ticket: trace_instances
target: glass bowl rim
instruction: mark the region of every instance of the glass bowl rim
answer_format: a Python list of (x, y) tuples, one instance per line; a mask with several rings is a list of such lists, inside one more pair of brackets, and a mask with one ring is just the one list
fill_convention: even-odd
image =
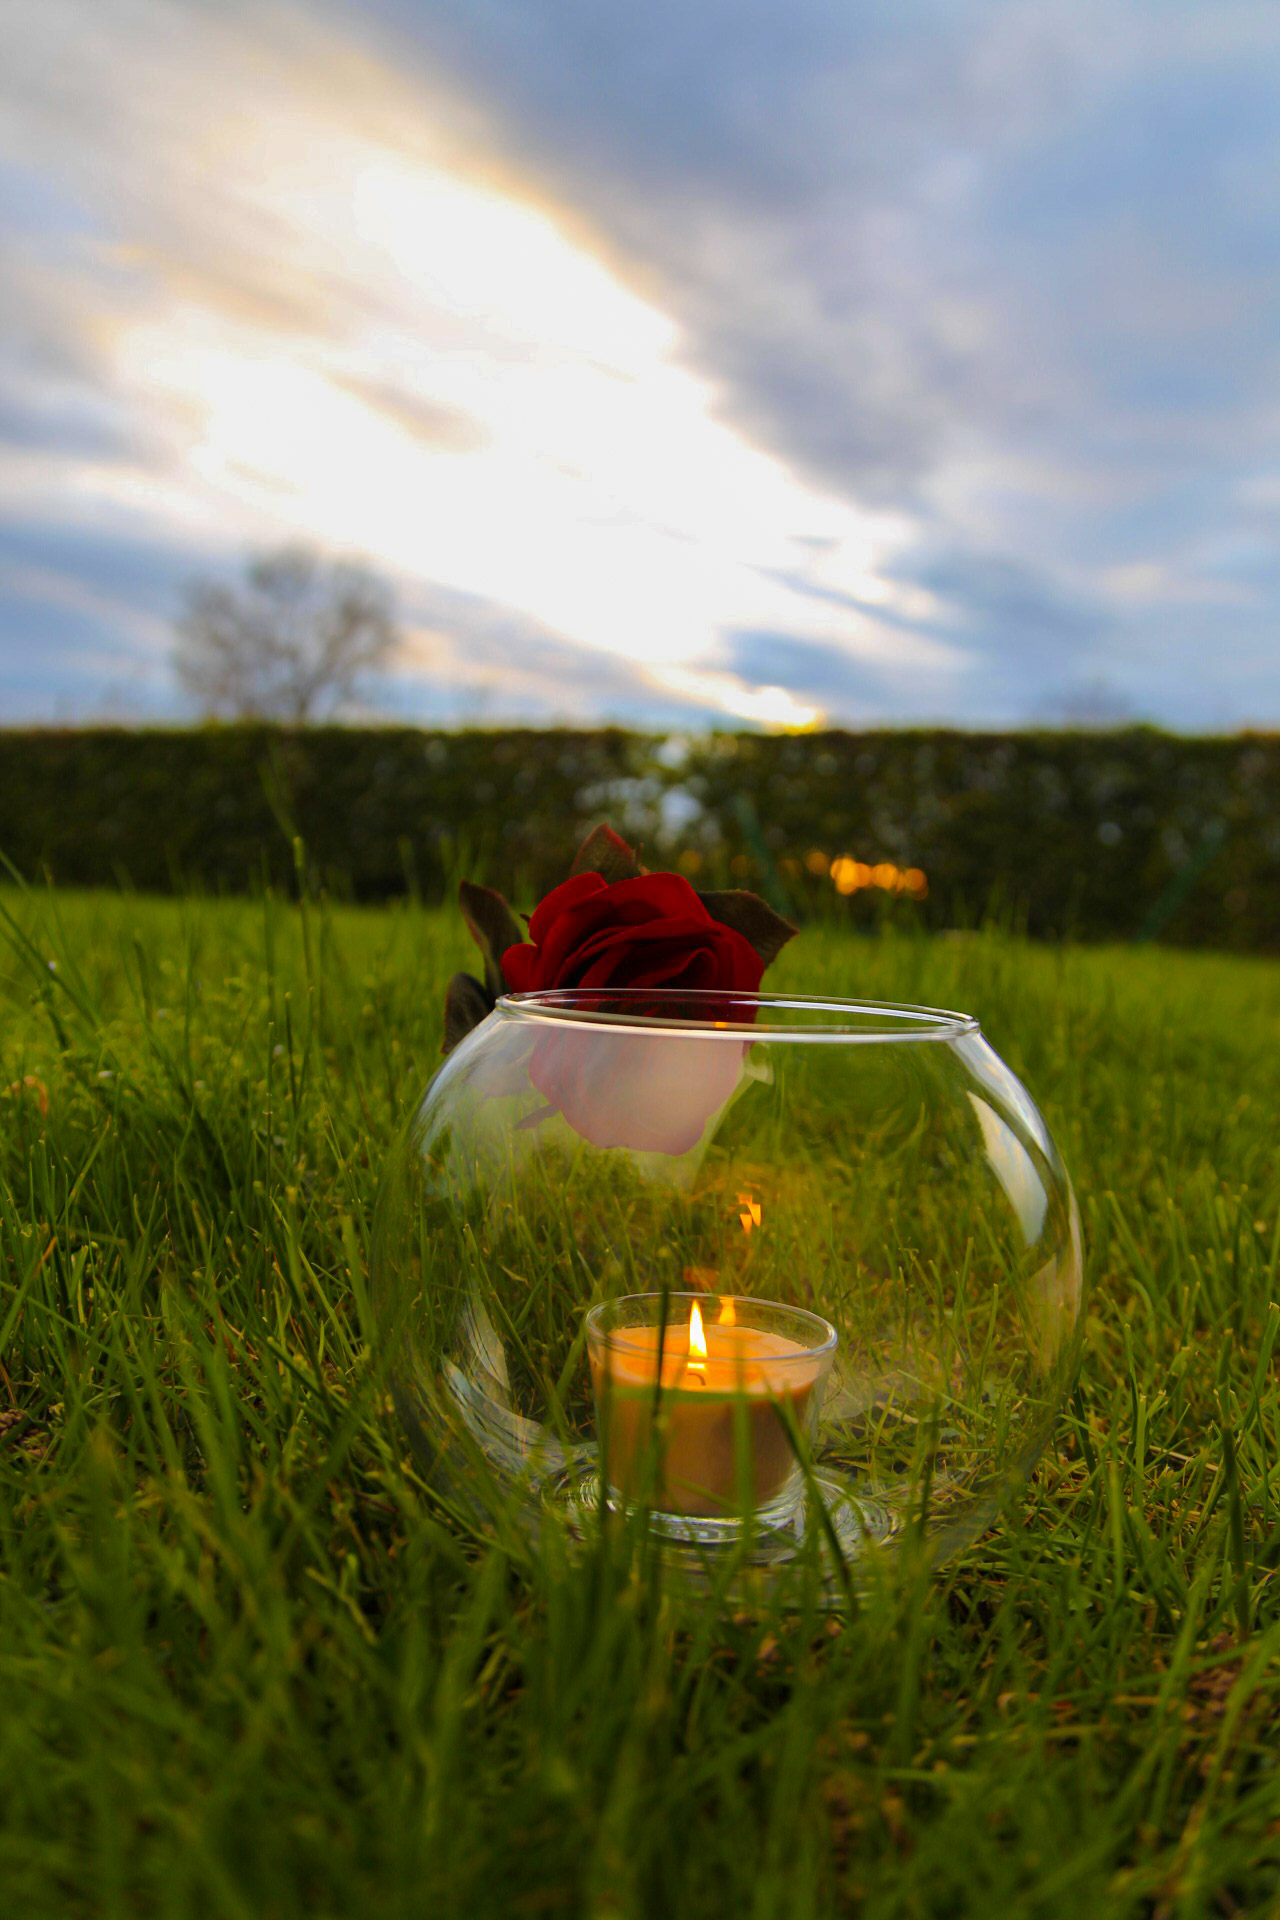
[[(803, 1347), (796, 1354), (768, 1355), (770, 1368), (797, 1366), (833, 1355), (839, 1343), (838, 1329), (823, 1316), (810, 1309), (745, 1294), (732, 1295), (736, 1303), (769, 1307), (823, 1330), (823, 1336), (815, 1345)], [(660, 1297), (655, 1291), (629, 1293), (596, 1303), (587, 1312), (584, 1319), (588, 1342), (597, 1337), (608, 1350), (652, 1354), (652, 1349), (624, 1338), (629, 1328), (609, 1328), (602, 1325), (603, 1315), (634, 1303)], [(683, 1289), (670, 1289), (665, 1296), (669, 1302), (708, 1302), (726, 1297)], [(666, 1323), (672, 1327), (684, 1324), (678, 1319), (671, 1319)], [(647, 1326), (653, 1322), (639, 1322)]]
[[(895, 1044), (946, 1041), (981, 1031), (977, 1018), (966, 1013), (916, 1004), (866, 999), (848, 1000), (830, 996), (655, 987), (599, 988), (546, 989), (500, 995), (495, 1006), (499, 1014), (533, 1024), (582, 1025), (600, 1031), (645, 1031), (704, 1038), (750, 1037), (758, 1042), (780, 1040), (819, 1043)], [(665, 1001), (686, 1006), (703, 1000), (708, 1009), (706, 1018), (593, 1010), (590, 1002), (631, 1000), (649, 1005)], [(776, 1021), (761, 1025), (753, 1019), (727, 1020), (714, 1014), (728, 1004), (742, 1008), (831, 1014), (832, 1020)], [(903, 1022), (899, 1027), (869, 1024), (872, 1019)]]

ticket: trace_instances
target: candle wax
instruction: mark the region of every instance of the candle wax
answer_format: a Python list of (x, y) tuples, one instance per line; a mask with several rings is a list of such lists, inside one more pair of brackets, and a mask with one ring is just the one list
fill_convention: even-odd
[[(810, 1396), (821, 1370), (820, 1362), (800, 1363), (807, 1349), (784, 1336), (745, 1326), (706, 1325), (707, 1357), (690, 1356), (688, 1325), (640, 1326), (624, 1328), (591, 1364), (598, 1406), (608, 1406), (603, 1423), (604, 1472), (610, 1485), (626, 1494), (647, 1494), (655, 1508), (684, 1515), (728, 1517), (741, 1511), (745, 1494), (751, 1505), (760, 1505), (781, 1491), (795, 1468), (794, 1450), (778, 1404), (783, 1403), (797, 1429), (804, 1431)], [(656, 1393), (661, 1339), (661, 1393)]]

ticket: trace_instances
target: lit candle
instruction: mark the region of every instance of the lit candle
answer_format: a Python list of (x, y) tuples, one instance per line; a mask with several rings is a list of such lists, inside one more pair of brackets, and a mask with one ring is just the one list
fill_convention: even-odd
[(818, 1316), (771, 1301), (658, 1294), (634, 1296), (594, 1309), (588, 1317), (588, 1339), (605, 1478), (613, 1492), (629, 1498), (647, 1497), (656, 1510), (676, 1515), (723, 1519), (773, 1506), (790, 1491), (801, 1492), (793, 1435), (811, 1436), (836, 1342), (835, 1330)]

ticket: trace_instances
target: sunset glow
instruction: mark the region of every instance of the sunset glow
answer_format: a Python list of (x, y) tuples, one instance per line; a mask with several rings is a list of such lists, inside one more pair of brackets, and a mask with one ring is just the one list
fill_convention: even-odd
[[(295, 538), (361, 556), (391, 573), (411, 607), (417, 589), (442, 590), (506, 608), (556, 640), (624, 661), (671, 701), (766, 726), (807, 727), (822, 717), (820, 704), (732, 669), (723, 645), (736, 632), (786, 632), (870, 658), (891, 654), (946, 669), (949, 649), (925, 637), (886, 637), (842, 602), (853, 594), (878, 607), (894, 597), (878, 566), (901, 530), (810, 486), (721, 417), (714, 389), (688, 366), (679, 327), (541, 204), (469, 174), (469, 162), (407, 138), (400, 81), (369, 67), (357, 112), (328, 81), (323, 66), (258, 67), (228, 74), (227, 98), (252, 92), (273, 139), (245, 144), (215, 105), (224, 95), (172, 77), (192, 116), (184, 137), (208, 161), (214, 235), (250, 216), (281, 247), (280, 284), (238, 290), (230, 261), (134, 250), (129, 261), (147, 288), (108, 320), (99, 343), (110, 388), (148, 427), (160, 455), (145, 477), (128, 464), (80, 465), (73, 479), (80, 514), (124, 513), (160, 533), (193, 529), (222, 549)], [(824, 592), (799, 595), (789, 580), (807, 568)], [(236, 69), (235, 45), (219, 37), (209, 54)], [(144, 119), (138, 133), (162, 148), (161, 129)], [(185, 207), (165, 209), (167, 228), (182, 227)]]

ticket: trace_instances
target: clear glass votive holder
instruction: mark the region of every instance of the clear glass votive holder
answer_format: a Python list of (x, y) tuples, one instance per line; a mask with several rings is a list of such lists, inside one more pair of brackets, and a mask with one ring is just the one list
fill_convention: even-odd
[(782, 1526), (795, 1515), (805, 1492), (801, 1459), (810, 1452), (816, 1434), (823, 1393), (837, 1347), (837, 1331), (827, 1320), (807, 1310), (753, 1297), (674, 1291), (631, 1295), (599, 1304), (587, 1313), (586, 1330), (596, 1414), (601, 1477), (611, 1506), (647, 1505), (655, 1529), (679, 1539), (727, 1542), (747, 1525), (766, 1530)]

